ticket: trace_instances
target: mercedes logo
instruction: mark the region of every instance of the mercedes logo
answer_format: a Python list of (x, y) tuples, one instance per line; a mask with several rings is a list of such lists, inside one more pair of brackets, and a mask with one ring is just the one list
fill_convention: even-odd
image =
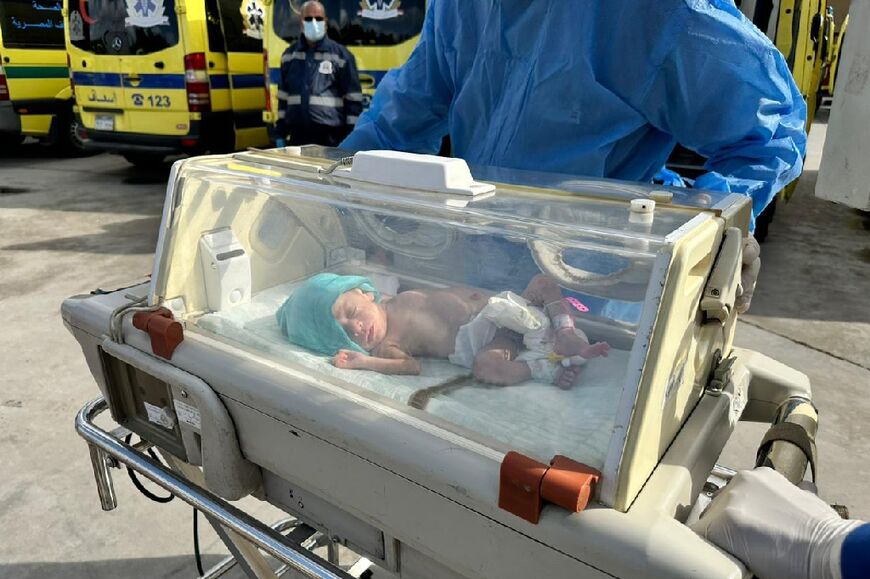
[(112, 49), (116, 52), (121, 50), (123, 45), (121, 38), (116, 36), (116, 37), (112, 39), (111, 44)]

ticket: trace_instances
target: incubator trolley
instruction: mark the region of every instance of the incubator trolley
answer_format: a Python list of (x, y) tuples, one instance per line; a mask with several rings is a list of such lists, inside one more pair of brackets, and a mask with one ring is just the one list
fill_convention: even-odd
[[(340, 150), (306, 147), (184, 159), (171, 172), (151, 279), (121, 290), (69, 298), (61, 306), (65, 324), (79, 342), (102, 396), (81, 410), (75, 425), (89, 445), (103, 509), (115, 508), (110, 466), (127, 465), (203, 511), (249, 576), (273, 577), (260, 551), (274, 555), (301, 577), (348, 577), (366, 573), (407, 578), (646, 577), (743, 577), (749, 574), (738, 561), (696, 536), (686, 525), (709, 500), (710, 485), (726, 484), (729, 474), (715, 464), (738, 419), (773, 423), (758, 456), (797, 483), (810, 460), (817, 419), (807, 377), (758, 353), (733, 347), (742, 245), (751, 212), (747, 197), (656, 188), (635, 184), (482, 168), (471, 171), (462, 160), (380, 151), (344, 156)], [(512, 325), (492, 330), (513, 340), (517, 360), (532, 360), (546, 371), (507, 386), (483, 381), (475, 363), (455, 363), (461, 327), (450, 358), (426, 343), (396, 346), (417, 351), (415, 373), (340, 368), (333, 353), (310, 347), (336, 328), (335, 298), (312, 286), (321, 279), (366, 279), (360, 294), (389, 314), (383, 327), (395, 329), (404, 296), (459, 295), (491, 305), (497, 296), (525, 296), (550, 340), (563, 322), (595, 347), (592, 355), (564, 356), (553, 346), (539, 354)], [(229, 503), (250, 494), (292, 515), (289, 536), (253, 519)], [(530, 289), (543, 278), (571, 318), (547, 322), (549, 304), (536, 304)], [(456, 328), (437, 319), (404, 333), (452, 342)], [(360, 356), (381, 356), (374, 321), (353, 346)], [(107, 407), (120, 428), (111, 433), (96, 427), (93, 418)], [(337, 566), (338, 543), (362, 557), (351, 569)], [(283, 303), (314, 295), (296, 318), (282, 317)], [(158, 448), (169, 468), (141, 454), (145, 446)], [(547, 378), (577, 365), (567, 386)], [(328, 561), (309, 552), (313, 544), (330, 546)], [(135, 448), (121, 440), (130, 431), (143, 439)], [(423, 320), (420, 309), (403, 315)], [(317, 323), (302, 326), (309, 312)]]

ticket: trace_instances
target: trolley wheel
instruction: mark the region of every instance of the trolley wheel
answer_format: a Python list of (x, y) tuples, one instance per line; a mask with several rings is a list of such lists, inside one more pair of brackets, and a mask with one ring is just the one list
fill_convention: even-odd
[(25, 138), (23, 134), (17, 133), (0, 133), (0, 151), (6, 152), (10, 148), (15, 147), (19, 145), (23, 142)]

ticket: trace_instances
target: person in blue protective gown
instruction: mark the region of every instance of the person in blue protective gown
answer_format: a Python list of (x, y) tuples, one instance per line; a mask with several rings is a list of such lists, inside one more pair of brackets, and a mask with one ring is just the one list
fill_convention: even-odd
[[(420, 40), (404, 67), (388, 72), (380, 83), (371, 106), (340, 146), (350, 150), (388, 149), (428, 153), (436, 153), (445, 134), (450, 136), (454, 155), (473, 164), (648, 182), (658, 173), (677, 142), (707, 158), (706, 172), (693, 183), (696, 188), (742, 193), (753, 199), (753, 221), (779, 190), (800, 174), (806, 141), (806, 106), (780, 51), (727, 0), (608, 0), (479, 0), (472, 2), (431, 0)], [(481, 266), (499, 267), (490, 260)]]

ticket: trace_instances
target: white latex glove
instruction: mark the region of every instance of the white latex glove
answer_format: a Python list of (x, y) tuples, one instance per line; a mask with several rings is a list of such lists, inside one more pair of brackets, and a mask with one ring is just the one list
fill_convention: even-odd
[(751, 302), (761, 265), (759, 244), (751, 233), (748, 237), (744, 238), (742, 260), (741, 280), (742, 292), (736, 299), (735, 303), (736, 309), (739, 314), (745, 313), (749, 308)]
[(748, 471), (740, 471), (713, 501), (699, 521), (690, 526), (695, 532), (738, 558), (760, 579), (840, 579), (840, 553), (843, 540), (850, 531), (864, 523), (843, 519), (819, 497), (792, 484), (784, 477), (770, 468), (764, 467)]

